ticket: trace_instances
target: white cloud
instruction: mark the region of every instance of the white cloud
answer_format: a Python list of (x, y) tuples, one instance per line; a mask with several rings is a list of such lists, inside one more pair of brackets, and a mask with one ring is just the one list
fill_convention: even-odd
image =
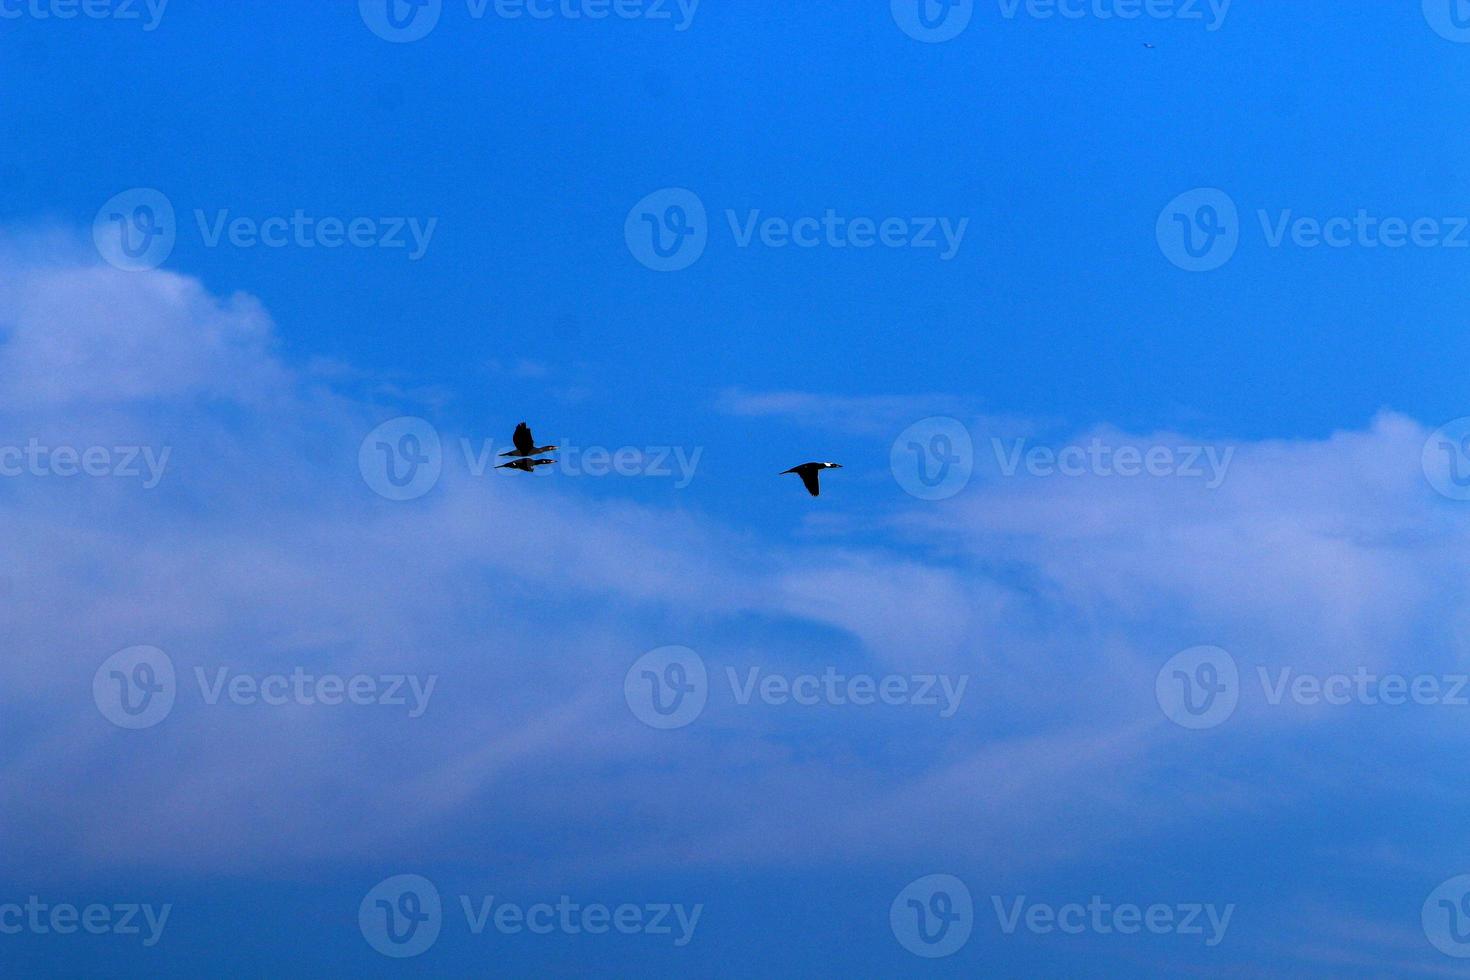
[(198, 282), (172, 273), (131, 274), (102, 265), (33, 266), (11, 261), (0, 275), (0, 320), (6, 339), (0, 350), (3, 408), (14, 411), (91, 404), (112, 405), (148, 399), (173, 401), (203, 396), (255, 403), (276, 396), (286, 381), (285, 373), (270, 354), (270, 322), (256, 301), (240, 294), (222, 301), (209, 295)]
[[(887, 860), (938, 839), (958, 859), (1009, 867), (1069, 860), (1188, 821), (1252, 814), (1263, 792), (1289, 809), (1302, 792), (1287, 771), (1248, 791), (1221, 770), (1195, 774), (1190, 798), (1159, 800), (1160, 787), (1201, 751), (1153, 705), (1153, 673), (1177, 649), (1205, 642), (1231, 646), (1244, 663), (1444, 669), (1463, 659), (1466, 516), (1423, 486), (1417, 470), (1423, 427), (1394, 414), (1324, 440), (1244, 444), (1219, 491), (1178, 480), (982, 478), (943, 508), (907, 500), (886, 531), (839, 547), (768, 540), (669, 509), (584, 499), (568, 484), (475, 478), (452, 468), (427, 498), (394, 504), (374, 496), (356, 473), (357, 444), (383, 414), (326, 384), (348, 369), (295, 373), (275, 357), (268, 318), (249, 297), (219, 301), (190, 279), (53, 259), (10, 264), (0, 284), (0, 430), (7, 438), (146, 439), (174, 447), (171, 475), (155, 492), (118, 480), (0, 481), (0, 519), (7, 529), (0, 704), (22, 734), (0, 753), (0, 837), (29, 842), (0, 866), (143, 865), (214, 871), (279, 866), (329, 855), (347, 860), (454, 852), (457, 830), (490, 825), (479, 860), (611, 869), (681, 856), (715, 866), (803, 853), (808, 861)], [(644, 650), (669, 643), (693, 644), (715, 666), (971, 673), (965, 709), (948, 723), (903, 712), (805, 715), (719, 704), (677, 736), (642, 727), (622, 704), (622, 672)], [(299, 665), (318, 670), (438, 673), (436, 698), (422, 720), (375, 709), (202, 707), (192, 668), (276, 671)], [(90, 703), (91, 672), (113, 651), (142, 642), (166, 648), (180, 668), (187, 694), (164, 725), (140, 733), (113, 729)], [(803, 396), (729, 397), (728, 411), (855, 422), (861, 431), (910, 421), (934, 402), (817, 403)], [(1248, 705), (1205, 754), (1212, 760), (1271, 752), (1267, 730), (1314, 720), (1282, 711), (1262, 730)], [(555, 827), (566, 846), (529, 855), (518, 833)], [(851, 643), (813, 650), (814, 638), (836, 635)], [(344, 831), (343, 811), (364, 817)]]

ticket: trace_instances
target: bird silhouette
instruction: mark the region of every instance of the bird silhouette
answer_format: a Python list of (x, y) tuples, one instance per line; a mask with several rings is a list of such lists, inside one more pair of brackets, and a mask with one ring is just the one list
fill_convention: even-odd
[(515, 430), (513, 437), (514, 450), (499, 454), (503, 456), (528, 457), (538, 455), (556, 450), (557, 446), (549, 446), (537, 447), (531, 431), (525, 422), (520, 422)]
[(794, 473), (799, 476), (812, 497), (820, 496), (820, 489), (818, 475), (821, 470), (831, 468), (842, 468), (840, 464), (829, 462), (808, 462), (784, 471), (780, 475)]
[(529, 473), (534, 471), (535, 467), (543, 465), (550, 465), (556, 462), (555, 460), (542, 458), (520, 458), (498, 466), (495, 468), (509, 468)]

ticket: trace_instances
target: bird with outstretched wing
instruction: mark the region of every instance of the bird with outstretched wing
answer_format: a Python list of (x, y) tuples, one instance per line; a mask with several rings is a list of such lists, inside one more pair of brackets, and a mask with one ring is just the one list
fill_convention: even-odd
[(556, 450), (558, 447), (553, 445), (540, 447), (536, 446), (531, 430), (525, 422), (520, 422), (514, 431), (513, 440), (514, 450), (500, 454), (503, 457), (507, 456), (526, 457), (538, 455)]

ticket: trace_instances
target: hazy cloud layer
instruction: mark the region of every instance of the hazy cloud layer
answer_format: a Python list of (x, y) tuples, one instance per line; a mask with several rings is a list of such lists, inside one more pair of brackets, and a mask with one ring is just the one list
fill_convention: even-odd
[[(1199, 826), (1251, 822), (1268, 806), (1285, 822), (1329, 800), (1460, 791), (1450, 770), (1407, 789), (1364, 768), (1354, 784), (1321, 776), (1356, 748), (1433, 734), (1436, 753), (1463, 747), (1458, 714), (1266, 704), (1255, 670), (1441, 672), (1465, 670), (1467, 514), (1429, 489), (1418, 467), (1426, 429), (1393, 412), (1322, 440), (1240, 444), (1222, 485), (1163, 478), (1005, 476), (984, 465), (966, 492), (940, 507), (911, 499), (883, 514), (880, 531), (843, 544), (762, 540), (675, 509), (580, 497), (573, 482), (475, 477), (453, 466), (428, 497), (398, 504), (375, 496), (357, 473), (358, 444), (387, 415), (334, 384), (352, 369), (294, 371), (276, 357), (268, 315), (248, 296), (221, 298), (175, 273), (119, 273), (57, 243), (8, 245), (0, 287), (0, 444), (169, 447), (168, 472), (152, 491), (135, 480), (25, 476), (0, 479), (4, 601), (0, 704), (20, 732), (0, 753), (0, 837), (28, 842), (0, 857), (10, 872), (121, 865), (211, 873), (277, 869), (302, 861), (454, 858), (546, 877), (571, 868), (591, 875), (679, 860), (697, 865), (902, 859), (941, 852), (1004, 876)], [(728, 694), (725, 669), (820, 673), (830, 666), (844, 673), (969, 675), (960, 712), (737, 704)], [(193, 671), (288, 672), (299, 666), (316, 672), (437, 674), (437, 688), (422, 718), (384, 707), (205, 705)], [(1154, 676), (1173, 653), (1198, 643), (1225, 646), (1239, 659), (1245, 684), (1236, 717), (1210, 734), (1172, 726), (1154, 700)], [(716, 689), (700, 721), (673, 734), (644, 727), (623, 703), (623, 673), (647, 649), (680, 642), (699, 649)], [(136, 733), (111, 726), (91, 702), (92, 673), (113, 652), (139, 643), (167, 650), (180, 671), (179, 704), (163, 725)], [(916, 402), (725, 392), (721, 411), (892, 435), (915, 417)], [(1149, 446), (1187, 437), (1100, 431), (1075, 437)], [(920, 399), (923, 411), (964, 410), (942, 399)], [(1366, 830), (1344, 844), (1379, 854)], [(768, 805), (776, 798), (807, 817), (797, 822)], [(457, 852), (471, 825), (483, 850)], [(533, 527), (535, 547), (514, 546)]]

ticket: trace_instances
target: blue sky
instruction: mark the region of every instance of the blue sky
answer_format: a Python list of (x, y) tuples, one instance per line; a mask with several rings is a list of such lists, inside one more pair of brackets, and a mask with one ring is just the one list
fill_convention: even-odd
[[(174, 0), (160, 8), (99, 0), (80, 18), (61, 0), (0, 0), (0, 516), (10, 532), (0, 550), (0, 958), (16, 975), (554, 975), (1435, 976), (1461, 968), (1463, 846), (1465, 602), (1470, 413), (1461, 390), (1470, 209), (1457, 95), (1470, 79), (1470, 40), (1445, 4), (1279, 5), (1095, 0), (924, 8), (958, 34), (924, 41), (916, 2), (771, 10), (626, 0), (603, 20), (596, 0), (484, 7), (446, 0), (423, 38), (387, 39), (379, 0), (262, 13)], [(459, 903), (554, 904), (563, 894), (579, 905), (700, 908), (692, 934), (473, 931)], [(31, 896), (48, 905), (169, 905), (159, 940), (7, 927)], [(378, 952), (376, 888), (420, 875), (443, 901), (439, 937), (412, 957)], [(1231, 910), (1221, 933), (1026, 926), (1097, 896), (1110, 907)], [(523, 418), (561, 459), (534, 477), (484, 468)], [(372, 682), (371, 705), (251, 694), (297, 674)], [(674, 221), (673, 202), (699, 227), (680, 269), (660, 272), (638, 230)], [(170, 705), (143, 727), (108, 698), (168, 665)], [(115, 224), (143, 202), (167, 254), (123, 262)], [(704, 707), (672, 729), (640, 693), (693, 682)], [(933, 944), (912, 929), (961, 895), (974, 911)], [(810, 459), (840, 461), (814, 500), (780, 470)], [(1191, 272), (1181, 229), (1202, 237), (1222, 212), (1229, 231)], [(897, 685), (893, 703), (854, 704), (854, 676)], [(375, 703), (396, 682), (424, 703)], [(781, 245), (801, 225), (842, 229)]]

